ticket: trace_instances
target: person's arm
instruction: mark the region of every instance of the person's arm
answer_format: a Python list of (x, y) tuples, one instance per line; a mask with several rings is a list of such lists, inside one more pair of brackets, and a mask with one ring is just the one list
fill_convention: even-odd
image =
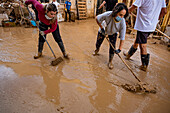
[(119, 48), (117, 48), (121, 51), (124, 43), (126, 31), (126, 25), (125, 20), (124, 18), (121, 22), (121, 28), (119, 34), (120, 32), (120, 36), (118, 37), (120, 37), (120, 41)]
[(163, 17), (167, 12), (167, 9), (166, 8), (162, 8), (161, 11), (160, 16), (159, 14), (159, 19)]
[(135, 9), (138, 7), (134, 5), (133, 5), (131, 6), (130, 6), (128, 10), (129, 14)]
[(103, 3), (100, 5), (98, 9), (101, 9), (104, 5), (106, 2), (104, 0)]
[(161, 1), (164, 3), (162, 3), (162, 7), (159, 17), (159, 19), (163, 17), (167, 12), (166, 5), (165, 1)]
[(49, 29), (43, 32), (46, 34), (53, 32), (57, 29), (57, 20), (56, 23), (52, 24), (50, 29)]
[(29, 0), (25, 1), (25, 3), (26, 5), (33, 4), (37, 11), (39, 11), (43, 10), (43, 5), (41, 4), (36, 0)]
[(120, 40), (119, 49), (122, 50), (122, 47), (124, 43), (124, 40)]
[(96, 17), (96, 21), (100, 28), (102, 29), (103, 27), (99, 21), (98, 20), (97, 15)]

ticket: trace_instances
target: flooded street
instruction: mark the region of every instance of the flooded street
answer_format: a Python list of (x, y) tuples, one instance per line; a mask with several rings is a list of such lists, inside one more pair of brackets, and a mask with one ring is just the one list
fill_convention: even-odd
[[(138, 82), (132, 74), (122, 62), (119, 57), (115, 54), (113, 61), (114, 68), (111, 70), (107, 68), (109, 49), (109, 43), (105, 40), (100, 49), (98, 56), (93, 56), (92, 54), (95, 49), (95, 45), (97, 36), (98, 26), (95, 19), (89, 19), (68, 23), (59, 23), (61, 36), (65, 45), (66, 50), (70, 56), (70, 60), (65, 60), (57, 66), (51, 66), (50, 63), (54, 58), (46, 43), (44, 44), (43, 57), (34, 60), (33, 56), (37, 54), (38, 38), (38, 28), (10, 27), (5, 28), (0, 27), (0, 102), (0, 113), (170, 113), (170, 53), (165, 45), (162, 45), (158, 43), (152, 44), (159, 41), (155, 39), (148, 39), (148, 51), (151, 55), (150, 64), (146, 73), (142, 71), (137, 67), (141, 65), (139, 48), (129, 61), (126, 60), (127, 64), (131, 67), (135, 74), (143, 81), (156, 86), (157, 90), (157, 94), (135, 94), (127, 91), (120, 87), (110, 83), (121, 84), (128, 83), (133, 84)], [(52, 34), (48, 34), (47, 39), (49, 42), (57, 57), (62, 56), (62, 54), (57, 44), (53, 39)], [(134, 40), (135, 35), (131, 35), (127, 34), (125, 43), (122, 51), (120, 55), (123, 57), (123, 51), (128, 51)], [(119, 38), (117, 41), (117, 48), (119, 44)]]

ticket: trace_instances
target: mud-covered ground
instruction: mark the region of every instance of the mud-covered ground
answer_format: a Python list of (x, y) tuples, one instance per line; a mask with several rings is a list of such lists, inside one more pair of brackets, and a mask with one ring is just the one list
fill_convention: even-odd
[[(93, 56), (92, 54), (95, 48), (96, 38), (98, 27), (94, 19), (89, 19), (68, 23), (59, 23), (61, 35), (66, 49), (70, 56), (70, 60), (65, 60), (57, 66), (50, 66), (50, 62), (55, 59), (47, 45), (45, 44), (42, 58), (34, 60), (33, 57), (37, 52), (38, 31), (37, 28), (12, 27), (8, 28), (0, 28), (0, 113), (61, 113), (59, 112), (68, 113), (170, 113), (170, 53), (165, 45), (162, 45), (158, 43), (154, 44), (152, 43), (160, 41), (153, 39), (148, 39), (148, 51), (151, 55), (150, 64), (146, 73), (137, 68), (141, 65), (139, 48), (130, 61), (125, 60), (127, 63), (141, 80), (157, 87), (157, 94), (135, 94), (127, 91), (109, 82), (113, 82), (116, 84), (122, 84), (126, 83), (133, 84), (138, 82), (122, 62), (116, 54), (113, 61), (114, 65), (114, 70), (109, 70), (107, 66), (108, 60), (108, 43), (106, 39), (101, 47), (99, 56)], [(62, 54), (57, 44), (50, 33), (47, 38), (57, 57), (62, 56)], [(126, 35), (126, 40), (122, 50), (127, 51), (133, 43), (135, 35)], [(119, 43), (119, 38), (117, 41), (117, 46)], [(121, 56), (123, 56), (122, 51)]]

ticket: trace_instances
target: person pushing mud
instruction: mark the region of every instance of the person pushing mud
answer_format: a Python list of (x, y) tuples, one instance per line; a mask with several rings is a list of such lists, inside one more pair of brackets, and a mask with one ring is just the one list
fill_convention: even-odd
[(126, 59), (130, 59), (130, 58), (136, 51), (139, 44), (140, 50), (142, 66), (141, 64), (140, 68), (141, 70), (146, 71), (149, 64), (149, 61), (150, 55), (151, 54), (147, 53), (147, 38), (150, 34), (151, 33), (155, 31), (156, 26), (158, 22), (158, 19), (162, 17), (166, 14), (166, 7), (165, 0), (136, 0), (133, 4), (129, 9), (129, 13), (131, 13), (134, 9), (138, 8), (137, 11), (137, 16), (134, 29), (138, 30), (137, 31), (137, 35), (134, 43), (126, 54), (125, 52), (124, 54), (126, 57)]
[(112, 60), (115, 52), (117, 54), (121, 52), (122, 48), (125, 38), (126, 30), (126, 26), (125, 19), (128, 15), (128, 11), (127, 6), (123, 3), (118, 3), (113, 9), (112, 11), (108, 11), (104, 13), (99, 15), (96, 17), (96, 21), (99, 26), (99, 28), (97, 38), (96, 45), (96, 49), (93, 54), (94, 56), (98, 54), (100, 47), (106, 35), (107, 34), (112, 45), (115, 47), (117, 38), (117, 32), (119, 32), (119, 36), (120, 40), (119, 48), (116, 50), (113, 49), (110, 44), (109, 55), (109, 61), (108, 65), (109, 69), (113, 69)]
[(60, 35), (58, 22), (57, 21), (57, 8), (55, 4), (51, 3), (48, 4), (44, 6), (41, 4), (36, 0), (27, 0), (24, 2), (24, 6), (25, 4), (26, 6), (30, 4), (34, 5), (34, 6), (38, 12), (39, 24), (39, 30), (40, 28), (39, 35), (38, 51), (38, 55), (36, 55), (35, 54), (34, 59), (36, 59), (42, 56), (43, 47), (45, 40), (43, 39), (43, 35), (46, 39), (46, 35), (49, 33), (53, 33), (52, 34), (55, 40), (58, 44), (63, 54), (64, 58), (67, 58), (68, 60), (68, 55), (65, 50), (63, 42)]

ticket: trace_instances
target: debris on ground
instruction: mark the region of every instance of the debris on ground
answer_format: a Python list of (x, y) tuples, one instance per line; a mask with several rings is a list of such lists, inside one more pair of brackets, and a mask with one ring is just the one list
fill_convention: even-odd
[(157, 88), (153, 86), (148, 84), (149, 83), (145, 83), (141, 82), (131, 85), (131, 84), (124, 83), (126, 84), (119, 85), (115, 83), (111, 82), (109, 82), (117, 86), (121, 87), (126, 90), (134, 93), (142, 94), (147, 93), (151, 93), (156, 94), (157, 93), (156, 89)]
[(134, 93), (151, 93), (156, 94), (156, 87), (154, 87), (146, 83), (140, 82), (139, 83), (132, 85), (128, 84), (124, 84), (120, 86), (123, 88), (124, 88), (124, 89)]
[(29, 15), (28, 11), (27, 10), (24, 6), (19, 4), (19, 1), (11, 0), (2, 0), (0, 3), (0, 19), (2, 27), (11, 27), (20, 26), (31, 27), (35, 27), (35, 25), (33, 25), (31, 21), (32, 19)]

